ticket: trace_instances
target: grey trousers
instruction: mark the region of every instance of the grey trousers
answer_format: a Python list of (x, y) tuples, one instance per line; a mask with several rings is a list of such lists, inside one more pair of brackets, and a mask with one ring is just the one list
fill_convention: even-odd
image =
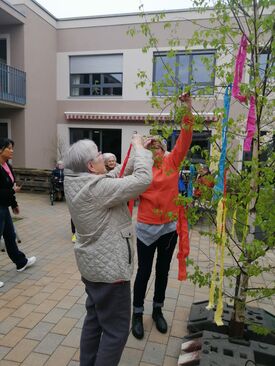
[(86, 307), (87, 313), (83, 325), (80, 343), (80, 366), (117, 366), (119, 362), (129, 334), (131, 301), (130, 285), (130, 281), (112, 284), (106, 283), (100, 283), (90, 282), (83, 278), (82, 279), (85, 285), (85, 289), (88, 296), (86, 302)]

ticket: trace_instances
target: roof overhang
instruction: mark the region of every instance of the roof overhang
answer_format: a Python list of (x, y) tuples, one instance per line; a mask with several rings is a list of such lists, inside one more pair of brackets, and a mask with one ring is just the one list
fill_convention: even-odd
[(19, 11), (17, 9), (7, 2), (3, 0), (0, 0), (0, 22), (1, 26), (9, 25), (13, 25), (24, 24), (25, 22), (25, 16)]
[[(161, 122), (170, 121), (170, 114), (166, 113), (159, 114), (147, 113), (110, 113), (96, 112), (98, 113), (90, 112), (64, 112), (65, 118), (68, 121), (98, 121), (129, 122), (127, 121), (144, 122), (150, 120), (156, 120)], [(201, 115), (205, 118), (205, 122), (217, 122), (218, 117), (211, 113), (205, 113)]]

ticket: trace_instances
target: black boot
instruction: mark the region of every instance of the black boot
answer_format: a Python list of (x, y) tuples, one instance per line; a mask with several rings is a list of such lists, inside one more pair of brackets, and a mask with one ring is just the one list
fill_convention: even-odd
[(167, 323), (163, 316), (161, 307), (154, 307), (153, 310), (152, 317), (156, 324), (156, 328), (157, 328), (159, 332), (164, 333), (168, 332), (167, 331)]
[(136, 339), (142, 339), (144, 336), (143, 318), (143, 314), (141, 313), (133, 313), (132, 320), (132, 333)]

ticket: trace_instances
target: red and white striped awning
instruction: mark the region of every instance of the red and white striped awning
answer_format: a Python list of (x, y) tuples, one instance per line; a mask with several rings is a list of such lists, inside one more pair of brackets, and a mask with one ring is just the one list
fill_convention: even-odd
[[(130, 121), (143, 122), (148, 119), (153, 120), (161, 121), (165, 122), (170, 120), (170, 115), (167, 113), (160, 114), (146, 113), (105, 113), (99, 112), (95, 113), (89, 112), (64, 112), (65, 119), (69, 121), (83, 121), (87, 120), (98, 121)], [(206, 122), (215, 122), (219, 119), (212, 113), (206, 113), (201, 115), (205, 116), (204, 117)]]

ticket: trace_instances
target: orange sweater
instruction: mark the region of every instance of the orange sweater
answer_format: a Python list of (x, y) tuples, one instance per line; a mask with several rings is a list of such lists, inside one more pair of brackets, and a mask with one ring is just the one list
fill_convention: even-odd
[(187, 154), (192, 140), (192, 131), (193, 119), (187, 116), (183, 117), (183, 125), (180, 134), (174, 147), (170, 154), (166, 155), (158, 166), (153, 166), (153, 179), (151, 184), (147, 190), (140, 196), (140, 201), (138, 211), (137, 221), (146, 224), (163, 224), (172, 221), (169, 213), (173, 213), (173, 217), (177, 217), (178, 209), (175, 203), (175, 201), (178, 195), (178, 187), (179, 171), (178, 171), (180, 164)]

